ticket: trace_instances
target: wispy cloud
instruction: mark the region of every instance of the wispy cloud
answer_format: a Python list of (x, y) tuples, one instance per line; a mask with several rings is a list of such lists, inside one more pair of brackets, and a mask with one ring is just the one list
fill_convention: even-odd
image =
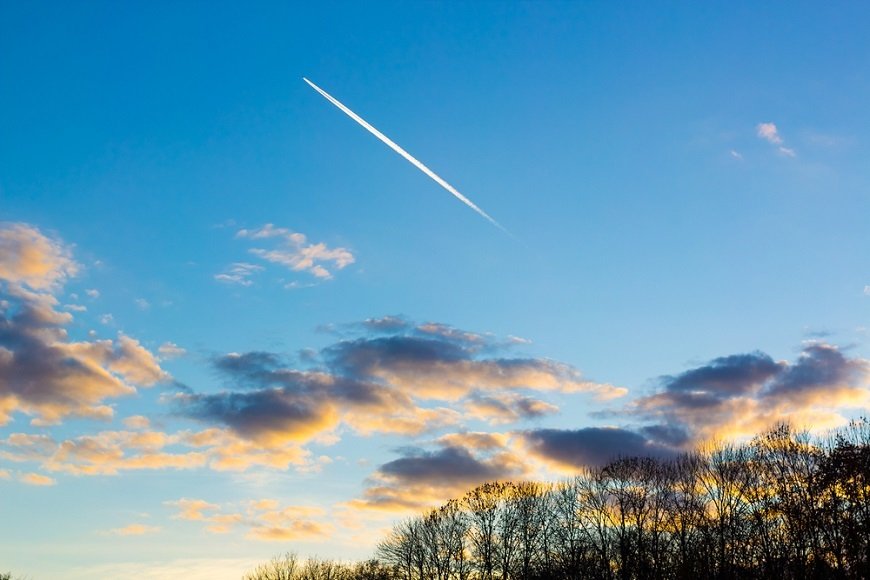
[(756, 126), (757, 136), (762, 139), (776, 146), (779, 152), (789, 157), (795, 157), (796, 153), (794, 149), (785, 146), (784, 141), (777, 127), (774, 123), (770, 122), (768, 123), (760, 123)]
[(116, 528), (109, 531), (109, 534), (120, 536), (138, 536), (155, 533), (159, 532), (161, 528), (157, 526), (151, 526), (138, 523), (134, 523), (121, 528)]
[(157, 351), (162, 360), (167, 360), (184, 356), (187, 352), (185, 349), (172, 342), (165, 342), (158, 347)]
[(26, 473), (19, 476), (19, 481), (26, 484), (36, 486), (52, 486), (56, 484), (56, 480), (48, 476), (36, 473)]
[(321, 508), (302, 506), (282, 506), (277, 500), (267, 499), (246, 501), (239, 504), (222, 506), (199, 499), (184, 498), (164, 503), (178, 509), (175, 519), (202, 522), (208, 532), (218, 534), (228, 533), (237, 528), (246, 529), (246, 538), (263, 541), (296, 541), (323, 538), (329, 535), (333, 530), (332, 525), (324, 521), (325, 512)]
[(251, 230), (242, 229), (237, 232), (236, 237), (257, 240), (274, 239), (278, 241), (278, 246), (270, 249), (264, 248), (251, 248), (250, 253), (266, 261), (278, 264), (297, 272), (304, 271), (309, 273), (320, 279), (331, 279), (334, 270), (340, 270), (355, 262), (355, 258), (349, 250), (343, 247), (331, 248), (324, 243), (310, 243), (306, 235), (283, 228), (278, 228), (271, 224), (266, 224), (260, 228)]
[(223, 272), (214, 276), (214, 280), (229, 284), (235, 284), (248, 287), (253, 284), (252, 276), (264, 270), (264, 266), (243, 262), (237, 262), (232, 264)]

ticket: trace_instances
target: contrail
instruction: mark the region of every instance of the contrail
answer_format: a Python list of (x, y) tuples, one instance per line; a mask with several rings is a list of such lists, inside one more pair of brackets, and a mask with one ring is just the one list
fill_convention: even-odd
[(303, 77), (304, 81), (329, 101), (400, 155), (427, 175), (449, 192), (488, 221), (509, 235), (513, 236), (510, 232), (470, 200), (443, 179), (414, 157), (347, 107), (309, 80)]

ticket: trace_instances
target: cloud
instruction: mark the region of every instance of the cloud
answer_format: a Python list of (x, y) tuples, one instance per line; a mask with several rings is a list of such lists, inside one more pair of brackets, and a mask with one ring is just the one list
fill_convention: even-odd
[(69, 278), (77, 273), (79, 266), (73, 261), (71, 249), (59, 241), (45, 236), (37, 229), (27, 224), (15, 223), (0, 223), (0, 280), (23, 285), (37, 291), (46, 291), (61, 285)]
[(431, 451), (415, 448), (403, 449), (399, 458), (381, 465), (367, 480), (367, 486), (361, 497), (345, 504), (346, 508), (401, 513), (413, 512), (442, 503), (447, 498), (461, 495), (470, 489), (488, 481), (522, 478), (530, 473), (528, 467), (522, 459), (511, 450), (508, 436), (503, 434), (491, 434), (475, 432), (447, 434), (436, 441), (439, 448)]
[(625, 389), (586, 380), (577, 370), (569, 365), (546, 359), (520, 358), (477, 358), (480, 347), (476, 341), (469, 342), (467, 336), (450, 337), (443, 335), (430, 336), (398, 335), (343, 341), (324, 350), (323, 354), (331, 367), (342, 374), (385, 382), (404, 392), (414, 393), (418, 398), (452, 401), (468, 396), (472, 391), (529, 389), (538, 391), (589, 392), (601, 400), (625, 395)]
[(26, 484), (36, 486), (52, 486), (56, 484), (56, 480), (48, 476), (36, 473), (26, 473), (19, 476), (19, 481)]
[(674, 450), (652, 441), (640, 434), (626, 429), (589, 427), (575, 430), (543, 429), (527, 431), (521, 435), (529, 453), (560, 471), (574, 473), (580, 468), (601, 466), (619, 457), (647, 456), (662, 457), (673, 455)]
[(295, 392), (291, 387), (262, 389), (248, 392), (226, 392), (208, 395), (200, 394), (181, 395), (178, 399), (187, 415), (209, 422), (217, 422), (227, 426), (243, 437), (267, 445), (272, 445), (290, 442), (306, 442), (322, 432), (334, 429), (339, 422), (338, 409), (328, 398), (305, 392)]
[(123, 471), (165, 469), (189, 469), (204, 466), (210, 458), (209, 454), (201, 451), (179, 450), (171, 449), (176, 445), (184, 445), (186, 433), (172, 435), (156, 431), (105, 431), (58, 441), (47, 435), (34, 435), (15, 433), (0, 441), (0, 456), (10, 461), (36, 463), (45, 471), (69, 473), (76, 475), (115, 475)]
[(775, 124), (773, 123), (759, 123), (756, 127), (757, 135), (761, 138), (773, 144), (778, 145), (783, 143), (782, 139)]
[(123, 527), (110, 530), (109, 534), (121, 536), (139, 536), (147, 534), (152, 534), (158, 532), (162, 528), (155, 526), (150, 526), (138, 523), (134, 523)]
[(146, 429), (150, 427), (150, 421), (147, 417), (140, 415), (132, 416), (126, 418), (122, 421), (125, 426), (131, 429)]
[(301, 541), (328, 537), (333, 531), (332, 525), (323, 521), (324, 511), (318, 508), (301, 506), (281, 506), (278, 501), (270, 499), (254, 500), (235, 505), (229, 504), (222, 506), (197, 499), (184, 498), (164, 503), (179, 509), (174, 519), (203, 522), (207, 532), (220, 534), (227, 533), (238, 527), (246, 529), (246, 538), (263, 541)]
[(479, 393), (473, 393), (465, 404), (466, 411), (473, 417), (495, 424), (512, 423), (520, 420), (540, 418), (560, 412), (558, 407), (545, 401), (515, 393), (494, 393), (487, 395)]
[(391, 333), (400, 332), (411, 328), (412, 324), (405, 317), (397, 315), (390, 315), (378, 318), (369, 318), (358, 324), (369, 331)]
[(235, 284), (247, 287), (253, 284), (251, 277), (256, 274), (266, 269), (262, 266), (243, 262), (237, 262), (232, 264), (222, 273), (215, 275), (214, 279), (221, 282), (229, 284)]
[(178, 500), (165, 502), (168, 505), (178, 508), (178, 513), (172, 517), (179, 519), (191, 521), (207, 521), (211, 516), (205, 513), (220, 509), (218, 505), (207, 502), (203, 500), (195, 499), (182, 498)]
[(187, 351), (183, 348), (172, 342), (165, 342), (158, 347), (157, 352), (162, 360), (167, 360), (181, 357), (185, 355)]
[(793, 149), (786, 147), (783, 139), (779, 133), (777, 126), (773, 123), (759, 123), (756, 127), (757, 136), (762, 139), (767, 141), (772, 144), (777, 146), (778, 151), (784, 155), (791, 157), (795, 157), (796, 153)]
[(481, 420), (498, 423), (531, 419), (558, 412), (558, 407), (527, 393), (542, 392), (587, 392), (601, 399), (622, 395), (626, 390), (585, 380), (574, 367), (547, 359), (498, 357), (492, 355), (512, 344), (493, 337), (434, 323), (416, 326), (400, 317), (370, 319), (354, 327), (372, 335), (337, 342), (305, 357), (316, 368), (294, 369), (282, 356), (267, 352), (232, 353), (216, 358), (212, 363), (229, 389), (211, 393), (181, 393), (173, 398), (180, 414), (228, 429), (241, 439), (269, 448), (335, 440), (342, 425), (362, 434), (385, 433), (412, 435), (461, 424), (463, 420)]
[(847, 422), (846, 412), (850, 409), (866, 408), (870, 403), (870, 360), (847, 357), (835, 346), (821, 342), (810, 342), (805, 344), (796, 361), (775, 361), (765, 354), (758, 352), (717, 358), (706, 364), (674, 376), (664, 376), (659, 379), (659, 391), (629, 404), (626, 411), (635, 416), (680, 430), (687, 434), (686, 443), (712, 438), (734, 438), (749, 437), (780, 421), (790, 421), (798, 427), (810, 427), (816, 431), (836, 427)]
[(264, 260), (281, 265), (297, 272), (304, 271), (309, 273), (320, 279), (328, 279), (332, 277), (332, 273), (327, 267), (340, 270), (355, 262), (355, 258), (349, 250), (342, 247), (330, 248), (323, 243), (309, 243), (305, 235), (285, 228), (277, 228), (271, 224), (266, 224), (260, 228), (251, 230), (242, 229), (237, 232), (236, 237), (255, 240), (278, 239), (278, 246), (270, 249), (260, 248), (249, 249), (250, 253)]
[(737, 151), (733, 149), (729, 151), (730, 156), (734, 159), (738, 160), (739, 161), (743, 161), (744, 159), (743, 155)]
[(110, 418), (114, 411), (103, 402), (110, 398), (136, 393), (136, 386), (147, 387), (170, 378), (159, 366), (154, 356), (131, 337), (121, 334), (117, 339), (76, 342), (69, 339), (66, 328), (73, 320), (72, 314), (59, 309), (55, 293), (60, 291), (62, 283), (77, 271), (69, 249), (59, 241), (47, 238), (32, 227), (18, 224), (0, 227), (0, 243), (4, 244), (0, 267), (0, 425), (8, 423), (16, 411), (31, 415), (35, 424), (53, 424), (70, 415), (98, 418)]

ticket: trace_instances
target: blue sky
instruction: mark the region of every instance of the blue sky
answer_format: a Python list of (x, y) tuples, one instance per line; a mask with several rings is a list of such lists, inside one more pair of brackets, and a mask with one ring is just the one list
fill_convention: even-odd
[[(490, 477), (559, 477), (609, 452), (678, 449), (712, 436), (740, 437), (781, 418), (821, 431), (868, 410), (869, 214), (870, 84), (865, 6), (859, 3), (629, 3), (324, 3), (316, 7), (290, 4), (1, 3), (0, 10), (0, 300), (0, 489), (0, 519), (19, 523), (0, 532), (0, 566), (34, 577), (210, 574), (215, 563), (233, 578), (249, 564), (289, 548), (326, 556), (363, 557), (389, 522)], [(305, 75), (430, 167), (515, 235), (500, 232), (352, 121), (301, 81)], [(576, 456), (549, 453), (548, 439), (575, 439)], [(703, 422), (680, 393), (711, 397)]]

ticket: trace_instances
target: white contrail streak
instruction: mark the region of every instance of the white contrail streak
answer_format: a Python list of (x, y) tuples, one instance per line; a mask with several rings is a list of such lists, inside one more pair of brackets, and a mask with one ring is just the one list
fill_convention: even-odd
[(303, 77), (304, 81), (329, 101), (400, 155), (427, 175), (449, 192), (465, 204), (494, 225), (510, 235), (510, 232), (470, 200), (443, 179), (414, 157), (347, 107), (309, 80)]

